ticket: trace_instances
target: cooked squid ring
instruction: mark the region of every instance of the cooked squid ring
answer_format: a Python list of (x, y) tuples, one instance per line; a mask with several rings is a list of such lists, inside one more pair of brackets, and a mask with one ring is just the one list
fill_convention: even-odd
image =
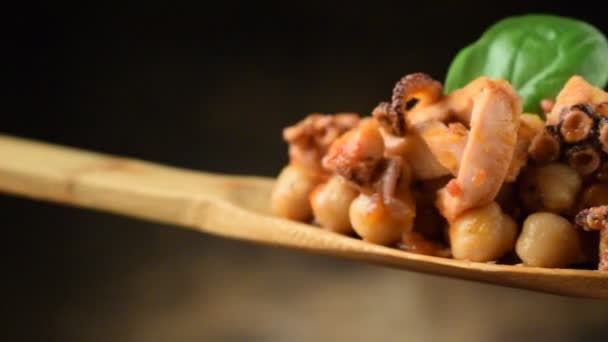
[(519, 126), (519, 116), (522, 112), (521, 99), (511, 85), (504, 81), (492, 81), (482, 77), (463, 88), (455, 91), (440, 101), (427, 106), (418, 106), (408, 113), (407, 120), (408, 126), (422, 137), (438, 161), (456, 176), (438, 195), (437, 205), (444, 217), (450, 221), (454, 219), (465, 210), (490, 203), (495, 197), (508, 174), (515, 150)]
[[(472, 121), (472, 116), (476, 98), (490, 84), (504, 91), (506, 98), (512, 98), (515, 103), (519, 97), (508, 83), (502, 80), (492, 81), (482, 77), (472, 82), (464, 88), (454, 91), (439, 101), (426, 106), (417, 106), (409, 112), (406, 119), (408, 126), (422, 137), (437, 160), (443, 167), (448, 169), (453, 175), (457, 175), (467, 146), (469, 142), (469, 133)], [(544, 125), (542, 121), (535, 115), (528, 114), (519, 116), (517, 121), (521, 121), (521, 125), (517, 123), (517, 131), (515, 135), (516, 143), (514, 155), (506, 177), (506, 181), (514, 181), (526, 162), (528, 157), (527, 150), (536, 134), (541, 130)], [(485, 120), (496, 120), (492, 115), (484, 115)]]

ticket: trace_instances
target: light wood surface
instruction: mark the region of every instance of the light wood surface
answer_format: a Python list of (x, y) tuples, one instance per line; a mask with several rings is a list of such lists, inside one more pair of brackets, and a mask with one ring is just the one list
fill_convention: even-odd
[(367, 243), (360, 240), (335, 234), (304, 224), (270, 216), (267, 207), (273, 180), (269, 178), (219, 175), (169, 167), (137, 160), (106, 155), (3, 135), (0, 135), (0, 191), (33, 198), (106, 211), (138, 218), (172, 224), (226, 237), (303, 250), (420, 272), (572, 296), (608, 299), (608, 274), (590, 270), (550, 269), (466, 262), (415, 254)]

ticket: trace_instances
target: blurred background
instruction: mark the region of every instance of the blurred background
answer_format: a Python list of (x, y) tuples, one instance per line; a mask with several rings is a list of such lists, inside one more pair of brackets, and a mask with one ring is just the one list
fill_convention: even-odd
[[(343, 1), (198, 3), (180, 6), (170, 2), (150, 1), (143, 5), (124, 4), (66, 7), (38, 5), (6, 12), (9, 22), (3, 55), (8, 58), (3, 79), (3, 112), (0, 129), (4, 133), (194, 169), (234, 174), (276, 175), (286, 161), (286, 147), (281, 140), (281, 129), (312, 112), (354, 111), (367, 115), (378, 102), (389, 98), (394, 83), (404, 74), (423, 71), (442, 81), (453, 56), (497, 20), (510, 15), (540, 11), (582, 18), (608, 33), (608, 22), (599, 2), (594, 4), (539, 2), (523, 5), (512, 2), (443, 3), (436, 1), (357, 4)], [(608, 302), (574, 299), (418, 274), (223, 239), (163, 225), (0, 195), (4, 239), (2, 309), (9, 319), (2, 333), (20, 340), (97, 341), (312, 341), (316, 340), (499, 341), (527, 340), (578, 341), (607, 340)]]

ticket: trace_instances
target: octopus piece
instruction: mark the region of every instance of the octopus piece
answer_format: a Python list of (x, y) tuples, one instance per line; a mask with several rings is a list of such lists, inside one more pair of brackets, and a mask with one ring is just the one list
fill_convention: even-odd
[(394, 157), (386, 160), (384, 170), (380, 176), (378, 183), (379, 184), (377, 192), (381, 193), (383, 198), (386, 199), (394, 197), (400, 192), (409, 192), (409, 186), (411, 178), (409, 169), (401, 157)]
[(560, 155), (561, 146), (559, 137), (553, 126), (546, 126), (545, 129), (538, 133), (532, 140), (528, 148), (528, 153), (531, 158), (537, 162), (546, 163), (556, 161)]
[(372, 110), (372, 116), (379, 124), (380, 132), (384, 140), (385, 150), (385, 156), (401, 156), (405, 154), (407, 144), (405, 135), (398, 135), (394, 134), (389, 118), (390, 103), (386, 102), (381, 102)]
[(398, 193), (408, 189), (411, 178), (411, 171), (401, 156), (386, 157), (384, 153), (385, 148), (384, 141), (376, 121), (372, 119), (363, 119), (357, 127), (347, 132), (332, 144), (327, 154), (323, 159), (323, 165), (326, 169), (336, 173), (362, 191), (369, 193), (373, 192), (381, 194), (386, 199), (393, 197)]
[(558, 125), (560, 133), (565, 143), (576, 143), (584, 140), (588, 138), (592, 132), (593, 124), (593, 119), (590, 113), (583, 108), (579, 108), (579, 106), (574, 106), (564, 114), (560, 125)]
[[(453, 92), (440, 102), (409, 115), (411, 123), (417, 126), (419, 132), (424, 135), (425, 140), (441, 164), (451, 170), (453, 175), (457, 175), (465, 148), (468, 142), (468, 127), (471, 122), (474, 103), (473, 98), (483, 90), (487, 82), (491, 82), (506, 90), (507, 95), (515, 99), (519, 97), (507, 82), (501, 80), (497, 81), (490, 81), (485, 78), (479, 78), (463, 88)], [(533, 114), (522, 114), (519, 118), (521, 123), (518, 128), (516, 135), (516, 146), (505, 181), (510, 182), (514, 181), (528, 159), (528, 148), (532, 140), (543, 127), (542, 119)]]
[[(415, 179), (431, 179), (450, 174), (450, 170), (443, 166), (431, 152), (427, 143), (423, 141), (417, 133), (410, 130), (406, 131), (406, 120), (405, 113), (413, 107), (427, 107), (438, 101), (443, 97), (441, 84), (425, 74), (417, 73), (404, 76), (398, 81), (393, 91), (392, 102), (382, 102), (373, 110), (372, 115), (381, 125), (381, 131), (385, 139), (386, 155), (398, 155), (404, 157), (412, 168)], [(443, 117), (445, 111), (442, 107), (435, 114)]]
[(598, 179), (605, 178), (606, 170), (604, 166), (608, 160), (608, 94), (601, 89), (594, 87), (579, 76), (571, 78), (560, 92), (552, 109), (548, 115), (545, 129), (534, 138), (529, 148), (529, 155), (537, 162), (544, 163), (559, 160), (568, 164), (582, 176), (593, 176)]
[(565, 154), (565, 158), (570, 166), (580, 174), (580, 175), (585, 176), (592, 174), (598, 169), (601, 163), (600, 154), (592, 144), (581, 144), (573, 146), (566, 150)]
[(413, 73), (405, 76), (398, 81), (394, 88), (391, 103), (385, 105), (381, 104), (384, 108), (373, 114), (374, 118), (390, 133), (397, 136), (404, 136), (406, 133), (406, 121), (403, 113), (407, 111), (412, 100), (416, 101), (415, 105), (426, 106), (437, 101), (442, 98), (442, 85), (427, 75), (422, 73)]
[(359, 115), (352, 113), (339, 113), (335, 115), (312, 114), (307, 117), (295, 125), (288, 127), (283, 130), (283, 138), (289, 145), (289, 151), (290, 163), (299, 164), (313, 174), (322, 177), (327, 177), (327, 172), (322, 168), (321, 159), (327, 152), (331, 144), (344, 133), (357, 125), (359, 121)]
[(598, 206), (585, 209), (578, 213), (575, 218), (575, 223), (587, 231), (599, 231), (600, 236), (599, 243), (599, 259), (598, 270), (603, 271), (608, 271), (608, 206)]
[(557, 97), (554, 105), (547, 117), (547, 125), (557, 125), (562, 118), (563, 111), (572, 106), (583, 103), (587, 103), (593, 106), (599, 105), (603, 103), (608, 103), (608, 93), (604, 92), (602, 89), (594, 87), (586, 81), (581, 76), (574, 76), (569, 79), (560, 92)]
[(384, 142), (382, 136), (379, 131), (377, 122), (371, 119), (363, 119), (357, 127), (349, 131), (335, 141), (331, 146), (327, 154), (322, 161), (323, 166), (327, 169), (338, 174), (359, 187), (366, 187), (372, 182), (377, 174), (378, 168), (384, 157)]
[(515, 150), (519, 125), (519, 117), (522, 111), (521, 99), (510, 85), (505, 82), (495, 82), (485, 79), (481, 79), (483, 85), (478, 93), (474, 94), (471, 99), (473, 104), (470, 116), (470, 131), (456, 179), (450, 181), (446, 187), (439, 191), (437, 204), (444, 217), (450, 221), (466, 210), (472, 208), (487, 204), (494, 200), (507, 175)]
[[(384, 140), (386, 157), (397, 156), (403, 157), (410, 166), (413, 179), (418, 180), (425, 180), (438, 178), (450, 174), (450, 170), (441, 165), (437, 159), (431, 152), (428, 146), (418, 134), (410, 131), (405, 136), (399, 136), (392, 133), (391, 125), (380, 125), (380, 132)], [(373, 110), (372, 114), (375, 119), (380, 122), (389, 117), (387, 113), (391, 105), (387, 102), (382, 102)]]
[(581, 210), (575, 217), (575, 223), (587, 231), (600, 230), (608, 226), (608, 206), (598, 206)]

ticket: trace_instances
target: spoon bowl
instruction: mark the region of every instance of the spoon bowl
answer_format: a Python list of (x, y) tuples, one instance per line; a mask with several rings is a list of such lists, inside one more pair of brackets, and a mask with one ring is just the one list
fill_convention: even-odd
[(469, 262), (417, 254), (373, 244), (354, 238), (340, 235), (309, 225), (271, 216), (268, 205), (274, 179), (259, 177), (222, 175), (175, 168), (133, 159), (112, 156), (4, 135), (0, 135), (0, 191), (26, 197), (93, 209), (154, 221), (162, 222), (221, 236), (275, 246), (285, 247), (413, 271), (569, 296), (608, 299), (608, 273), (590, 270), (554, 269)]

